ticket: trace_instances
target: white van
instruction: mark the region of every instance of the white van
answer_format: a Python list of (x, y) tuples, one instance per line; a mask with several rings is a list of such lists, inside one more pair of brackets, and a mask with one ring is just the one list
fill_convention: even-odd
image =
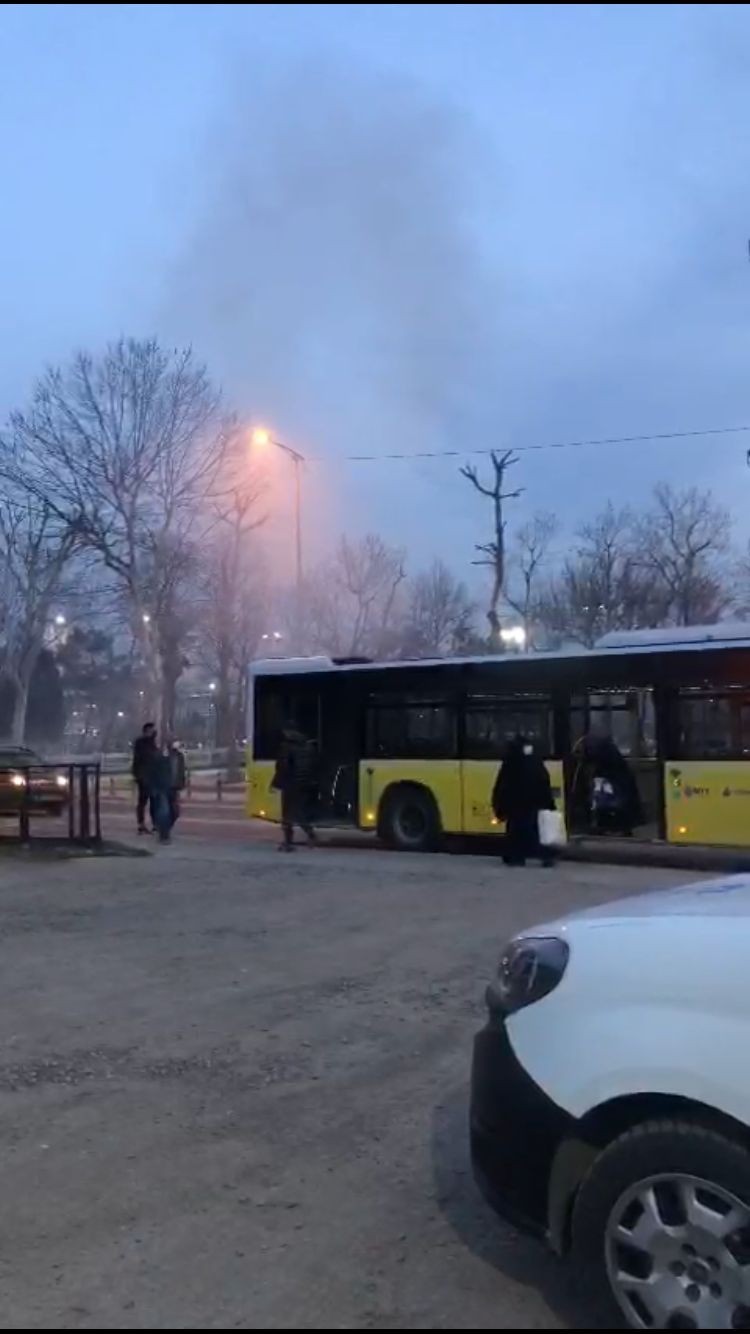
[(602, 906), (520, 935), (505, 949), (496, 981), (488, 988), (489, 1021), (475, 1042), (470, 1133), (475, 1174), (487, 1197), (503, 1215), (543, 1233), (560, 1253), (572, 1253), (599, 1305), (602, 1321), (637, 1328), (750, 1329), (750, 876), (734, 876)]

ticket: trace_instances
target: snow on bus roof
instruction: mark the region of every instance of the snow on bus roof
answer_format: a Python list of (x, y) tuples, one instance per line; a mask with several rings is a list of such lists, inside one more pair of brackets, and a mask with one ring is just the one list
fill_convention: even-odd
[(674, 627), (665, 629), (622, 631), (611, 632), (600, 639), (591, 650), (576, 646), (550, 651), (498, 655), (486, 654), (461, 657), (421, 658), (370, 662), (338, 660), (323, 655), (317, 656), (258, 660), (249, 667), (253, 675), (287, 675), (331, 671), (395, 670), (416, 667), (492, 664), (496, 666), (525, 661), (547, 661), (597, 658), (653, 652), (688, 652), (727, 648), (750, 647), (750, 623), (726, 623), (707, 626)]
[(623, 648), (658, 648), (674, 645), (681, 647), (696, 647), (750, 641), (750, 624), (743, 622), (726, 622), (713, 625), (698, 625), (648, 629), (611, 631), (596, 641), (595, 650)]
[(321, 655), (317, 656), (262, 659), (254, 661), (250, 664), (250, 669), (253, 675), (265, 675), (290, 674), (319, 671), (332, 670), (337, 666), (330, 657)]

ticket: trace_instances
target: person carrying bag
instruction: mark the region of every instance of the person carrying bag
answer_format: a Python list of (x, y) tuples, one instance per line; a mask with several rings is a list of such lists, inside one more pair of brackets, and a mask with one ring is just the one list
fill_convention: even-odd
[(535, 754), (533, 745), (525, 736), (518, 735), (510, 742), (493, 789), (492, 804), (496, 817), (506, 823), (503, 859), (507, 866), (524, 866), (528, 857), (539, 858), (544, 866), (554, 865), (554, 843), (542, 843), (540, 817), (557, 815), (549, 775), (543, 761)]

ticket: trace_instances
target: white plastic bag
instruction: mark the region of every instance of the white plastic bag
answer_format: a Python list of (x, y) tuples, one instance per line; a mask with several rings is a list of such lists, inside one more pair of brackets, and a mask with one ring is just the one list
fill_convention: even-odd
[(564, 820), (562, 814), (556, 810), (541, 810), (538, 814), (538, 827), (540, 844), (544, 847), (560, 847), (565, 845), (567, 841), (567, 834)]

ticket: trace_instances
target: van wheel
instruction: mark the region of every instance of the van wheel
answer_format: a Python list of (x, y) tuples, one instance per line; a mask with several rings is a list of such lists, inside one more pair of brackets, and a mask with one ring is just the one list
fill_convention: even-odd
[(441, 830), (439, 814), (434, 798), (427, 790), (416, 785), (401, 785), (385, 795), (378, 822), (378, 834), (388, 847), (405, 851), (424, 851), (433, 850), (438, 846)]
[(624, 1133), (600, 1154), (582, 1185), (573, 1210), (573, 1255), (582, 1278), (597, 1302), (597, 1316), (609, 1326), (648, 1329), (750, 1329), (750, 1155), (740, 1142), (688, 1121), (656, 1121)]

